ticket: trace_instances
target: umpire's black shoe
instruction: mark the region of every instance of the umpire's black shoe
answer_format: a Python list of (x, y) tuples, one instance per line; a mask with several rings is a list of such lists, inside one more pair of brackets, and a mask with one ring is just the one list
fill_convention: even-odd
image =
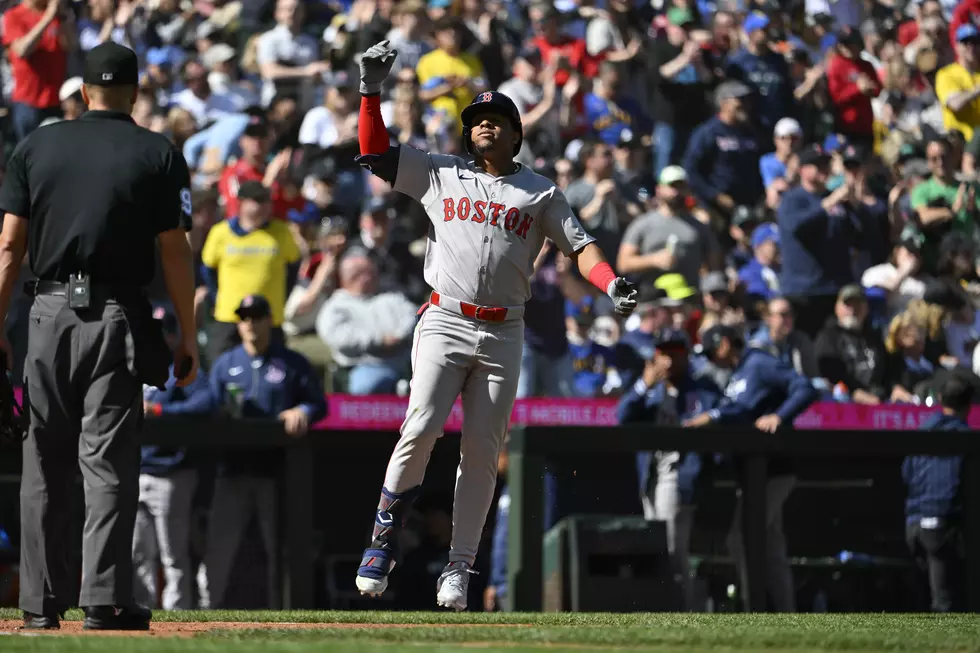
[(49, 630), (60, 629), (60, 622), (57, 614), (47, 615), (36, 614), (24, 611), (23, 616), (23, 629), (42, 630)]
[(149, 630), (152, 613), (149, 609), (141, 606), (120, 607), (108, 606), (85, 607), (85, 617), (83, 628), (87, 630)]

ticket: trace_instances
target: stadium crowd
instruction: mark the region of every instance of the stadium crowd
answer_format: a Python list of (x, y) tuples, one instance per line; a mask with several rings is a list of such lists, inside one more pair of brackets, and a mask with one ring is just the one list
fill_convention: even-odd
[[(135, 49), (144, 67), (134, 120), (180, 146), (193, 174), (191, 243), (198, 258), (200, 336), (208, 369), (240, 342), (238, 316), (246, 297), (262, 296), (271, 308), (271, 337), (311, 360), (328, 390), (363, 395), (405, 392), (416, 309), (428, 298), (422, 267), (428, 226), (421, 208), (357, 166), (358, 53), (387, 38), (400, 52), (384, 94), (383, 112), (393, 141), (463, 157), (459, 113), (482, 90), (498, 89), (518, 103), (525, 133), (518, 161), (554, 179), (618, 272), (640, 283), (640, 307), (625, 323), (562, 255), (546, 244), (534, 265), (519, 396), (628, 396), (645, 377), (656, 380), (655, 351), (666, 344), (683, 347), (694, 377), (727, 387), (733, 344), (766, 350), (804, 378), (827, 401), (930, 404), (952, 374), (979, 385), (980, 357), (980, 180), (980, 0), (652, 0), (397, 0), (26, 0), (4, 3), (3, 155), (34, 129), (82, 116), (80, 69), (86, 51), (108, 38)], [(9, 323), (15, 348), (27, 309)], [(163, 286), (150, 291), (163, 302)]]
[(480, 90), (497, 88), (518, 102), (526, 135), (519, 161), (553, 178), (619, 271), (641, 283), (642, 311), (626, 324), (616, 323), (606, 302), (548, 247), (538, 259), (529, 309), (520, 396), (601, 396), (621, 393), (641, 367), (635, 354), (665, 325), (683, 328), (696, 348), (703, 330), (720, 323), (737, 328), (751, 344), (778, 352), (833, 398), (868, 404), (923, 401), (918, 386), (946, 368), (972, 369), (978, 331), (976, 156), (980, 151), (979, 35), (972, 21), (980, 4), (823, 2), (535, 2), (456, 0), (274, 1), (24, 0), (3, 13), (5, 152), (32, 130), (50, 121), (76, 119), (83, 112), (78, 71), (86, 50), (109, 38), (136, 49), (145, 67), (134, 120), (171, 138), (184, 152), (193, 174), (194, 248), (200, 260), (198, 304), (209, 361), (237, 341), (235, 307), (250, 293), (268, 297), (277, 334), (315, 363), (330, 389), (361, 395), (404, 390), (415, 310), (427, 297), (421, 269), (427, 226), (420, 208), (356, 166), (357, 54), (385, 37), (400, 50), (383, 104), (392, 139), (435, 151), (461, 154), (459, 112)]

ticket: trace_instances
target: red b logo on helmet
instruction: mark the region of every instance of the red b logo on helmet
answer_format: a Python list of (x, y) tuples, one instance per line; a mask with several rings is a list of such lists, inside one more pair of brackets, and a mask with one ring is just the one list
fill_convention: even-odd
[(493, 96), (492, 92), (486, 92), (481, 94), (479, 102), (489, 102), (491, 101)]

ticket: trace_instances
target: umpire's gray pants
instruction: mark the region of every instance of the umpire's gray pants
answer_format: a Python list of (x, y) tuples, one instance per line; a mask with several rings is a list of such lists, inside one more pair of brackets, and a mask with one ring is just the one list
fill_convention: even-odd
[(21, 490), (20, 609), (43, 615), (61, 611), (75, 604), (69, 565), (71, 496), (79, 467), (83, 476), (86, 513), (83, 532), (81, 589), (78, 604), (83, 607), (108, 605), (127, 606), (133, 603), (132, 540), (137, 503), (140, 454), (138, 436), (142, 420), (142, 385), (132, 370), (133, 347), (130, 329), (119, 304), (93, 297), (92, 307), (80, 315), (69, 309), (64, 296), (40, 295), (31, 307), (28, 351), (25, 363), (25, 386), (29, 399), (31, 425), (24, 445)]

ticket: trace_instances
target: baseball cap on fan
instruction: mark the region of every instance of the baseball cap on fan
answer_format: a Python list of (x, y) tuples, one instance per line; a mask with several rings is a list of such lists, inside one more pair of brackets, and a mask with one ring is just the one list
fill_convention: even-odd
[(655, 348), (661, 351), (684, 350), (689, 350), (691, 345), (690, 338), (683, 331), (672, 328), (665, 328), (654, 334), (653, 340)]
[(687, 27), (697, 24), (693, 14), (689, 9), (682, 7), (675, 6), (667, 11), (666, 16), (669, 24), (679, 27)]
[(135, 51), (111, 41), (107, 41), (93, 48), (86, 56), (83, 77), (84, 84), (104, 87), (129, 85), (137, 86), (139, 82), (139, 64)]
[(751, 88), (739, 81), (727, 81), (719, 85), (715, 92), (715, 96), (716, 104), (720, 105), (724, 101), (731, 99), (739, 99), (751, 96), (752, 92)]
[(65, 81), (59, 89), (59, 99), (62, 103), (79, 93), (82, 87), (83, 82), (81, 77), (72, 77)]
[(263, 295), (254, 294), (244, 297), (235, 312), (238, 317), (242, 319), (271, 317), (271, 307), (267, 299)]
[(829, 165), (831, 158), (823, 149), (818, 146), (812, 146), (803, 150), (799, 155), (799, 166), (811, 165), (824, 166)]
[(793, 118), (788, 117), (784, 117), (777, 122), (774, 128), (774, 138), (780, 138), (793, 136), (798, 137), (803, 137), (803, 131), (799, 122)]
[(213, 70), (216, 66), (233, 60), (236, 56), (236, 51), (229, 45), (222, 43), (216, 43), (206, 50), (202, 57), (202, 61), (209, 70)]
[(752, 234), (751, 243), (753, 248), (759, 247), (765, 243), (771, 241), (779, 246), (781, 242), (779, 230), (777, 225), (773, 223), (764, 223), (755, 228)]
[(973, 23), (966, 23), (958, 27), (955, 33), (956, 42), (961, 43), (980, 39), (980, 31)]
[(751, 12), (745, 19), (743, 23), (743, 30), (746, 34), (750, 34), (758, 30), (764, 29), (770, 25), (770, 18), (763, 13), (759, 12)]
[(259, 138), (264, 138), (269, 135), (270, 128), (267, 120), (256, 115), (254, 115), (249, 118), (249, 122), (245, 127), (243, 134), (248, 137)]
[(724, 273), (719, 271), (713, 271), (705, 275), (700, 282), (700, 291), (705, 294), (729, 292), (729, 283)]
[(687, 181), (688, 177), (686, 171), (680, 166), (672, 165), (664, 168), (659, 175), (658, 182), (661, 185), (667, 186), (678, 183)]

